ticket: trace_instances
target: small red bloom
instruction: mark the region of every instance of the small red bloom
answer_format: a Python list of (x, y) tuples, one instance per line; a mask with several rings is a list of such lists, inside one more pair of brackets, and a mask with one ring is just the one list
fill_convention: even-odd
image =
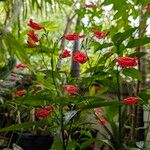
[(64, 35), (64, 38), (70, 41), (79, 40), (77, 39), (83, 38), (86, 36), (84, 35), (79, 35), (78, 33), (74, 33), (72, 34), (68, 34)]
[(62, 58), (70, 57), (71, 56), (70, 51), (69, 51), (65, 49), (64, 49), (60, 55), (61, 55), (61, 59)]
[(25, 90), (17, 90), (16, 93), (16, 95), (21, 97), (21, 96), (25, 95)]
[(73, 59), (73, 60), (81, 64), (83, 64), (89, 60), (88, 56), (83, 52), (79, 51), (78, 51), (74, 54)]
[(99, 124), (103, 126), (107, 124), (107, 123), (106, 119), (103, 118), (99, 120)]
[(108, 32), (102, 32), (98, 30), (95, 29), (93, 30), (92, 31), (97, 38), (99, 39), (103, 39), (110, 33)]
[(36, 30), (40, 30), (44, 27), (43, 26), (35, 22), (31, 19), (30, 20), (28, 24), (28, 26), (30, 26), (32, 28)]
[(52, 107), (50, 106), (46, 106), (43, 108), (36, 108), (35, 114), (36, 112), (36, 117), (40, 119), (44, 118), (48, 116), (52, 113)]
[(38, 37), (35, 33), (34, 30), (30, 30), (27, 35), (34, 41), (37, 42), (39, 42), (40, 39)]
[(132, 67), (136, 66), (138, 61), (136, 57), (132, 58), (133, 57), (119, 57), (117, 60), (118, 65), (124, 68), (128, 67)]
[(63, 85), (64, 90), (70, 95), (76, 94), (79, 93), (79, 88), (77, 86), (73, 85)]
[(88, 3), (90, 4), (85, 4), (85, 7), (88, 8), (95, 8), (97, 6), (92, 2)]
[(139, 101), (137, 97), (129, 97), (125, 99), (124, 98), (123, 103), (126, 105), (133, 105), (137, 103), (139, 102), (137, 101)]
[(16, 64), (16, 68), (20, 70), (22, 70), (28, 67), (27, 66), (26, 64)]

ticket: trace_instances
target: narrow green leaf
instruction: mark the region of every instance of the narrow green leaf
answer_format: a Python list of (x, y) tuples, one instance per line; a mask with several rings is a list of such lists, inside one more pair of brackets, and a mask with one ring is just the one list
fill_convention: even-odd
[(22, 124), (16, 124), (3, 128), (0, 129), (0, 132), (16, 131), (22, 130), (23, 129), (24, 130), (34, 126), (37, 127), (43, 126), (45, 124), (44, 121), (38, 122), (33, 122), (29, 121), (31, 122), (20, 123)]
[(141, 81), (142, 79), (141, 73), (136, 69), (134, 68), (124, 68), (122, 72), (125, 76), (132, 77), (130, 78), (136, 79)]
[(137, 47), (150, 43), (150, 37), (143, 37), (145, 38), (137, 39), (136, 39), (129, 41), (126, 47), (127, 48), (132, 48)]
[(136, 31), (135, 30), (138, 28), (131, 28), (123, 32), (119, 32), (115, 34), (112, 38), (112, 42), (113, 41), (115, 45), (120, 45), (123, 41), (132, 36), (132, 33)]
[(103, 102), (100, 100), (101, 101), (96, 101), (86, 105), (82, 106), (81, 105), (81, 109), (90, 109), (100, 107), (111, 106), (115, 106), (113, 105), (118, 106), (120, 105), (120, 103), (116, 101), (112, 102)]

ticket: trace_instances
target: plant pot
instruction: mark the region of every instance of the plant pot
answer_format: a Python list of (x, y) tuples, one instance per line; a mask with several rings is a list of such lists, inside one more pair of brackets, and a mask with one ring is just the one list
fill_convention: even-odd
[(12, 142), (11, 142), (12, 144), (15, 143), (25, 150), (49, 150), (51, 147), (53, 143), (54, 139), (53, 135), (52, 134), (46, 135), (34, 135), (30, 133), (14, 133), (13, 137), (12, 138)]

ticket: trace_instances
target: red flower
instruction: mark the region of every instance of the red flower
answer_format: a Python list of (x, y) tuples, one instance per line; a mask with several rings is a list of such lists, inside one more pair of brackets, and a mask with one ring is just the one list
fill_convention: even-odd
[(85, 7), (88, 8), (95, 8), (97, 6), (92, 2), (88, 3), (90, 4), (85, 4)]
[(136, 57), (132, 58), (133, 57), (119, 57), (117, 60), (119, 66), (123, 67), (124, 68), (128, 67), (132, 67), (136, 66), (138, 61)]
[(139, 101), (137, 97), (129, 97), (125, 99), (124, 98), (123, 103), (126, 105), (133, 105), (137, 103), (139, 102), (137, 101)]
[(37, 35), (35, 34), (34, 30), (30, 30), (27, 35), (35, 42), (39, 42), (39, 39)]
[(98, 30), (95, 29), (91, 31), (95, 34), (94, 35), (99, 39), (102, 39), (106, 37), (109, 33), (110, 32), (102, 32)]
[(36, 30), (40, 30), (44, 27), (43, 26), (35, 22), (31, 19), (30, 20), (28, 24), (28, 26), (30, 26), (32, 28)]
[(70, 57), (71, 56), (70, 51), (69, 51), (65, 49), (64, 49), (60, 55), (61, 55), (61, 59), (62, 58)]
[(99, 120), (99, 124), (103, 126), (107, 124), (107, 123), (106, 119), (103, 118)]
[(21, 96), (25, 95), (25, 90), (17, 90), (16, 93), (16, 95), (21, 97)]
[(18, 64), (17, 63), (16, 68), (22, 70), (28, 67), (27, 66), (26, 64)]
[(63, 85), (63, 87), (68, 94), (71, 95), (79, 93), (79, 88), (77, 86), (73, 85)]
[(74, 54), (73, 59), (73, 60), (81, 64), (83, 64), (89, 60), (88, 56), (83, 52), (79, 51), (78, 51)]
[(36, 117), (40, 119), (44, 118), (48, 116), (52, 113), (52, 107), (50, 106), (46, 106), (43, 108), (36, 108), (35, 114), (36, 112)]
[(84, 38), (86, 36), (84, 35), (79, 35), (78, 33), (74, 33), (72, 34), (68, 34), (64, 35), (64, 38), (70, 41), (77, 40), (81, 38)]

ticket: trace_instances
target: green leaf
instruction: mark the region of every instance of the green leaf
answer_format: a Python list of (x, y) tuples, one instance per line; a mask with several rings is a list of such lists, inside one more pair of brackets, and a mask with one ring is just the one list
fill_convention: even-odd
[(113, 41), (115, 45), (120, 45), (123, 41), (132, 36), (133, 32), (134, 32), (138, 29), (136, 28), (131, 28), (123, 32), (120, 32), (116, 34), (112, 37), (112, 41)]
[(125, 76), (132, 77), (130, 78), (136, 79), (141, 81), (142, 79), (141, 73), (136, 69), (134, 68), (124, 68), (122, 72)]
[(82, 106), (81, 105), (81, 109), (91, 109), (99, 107), (113, 106), (116, 105), (114, 106), (119, 106), (120, 104), (120, 103), (116, 101), (112, 102), (103, 102), (100, 100), (98, 101), (93, 102), (95, 101), (92, 102), (92, 103)]
[(145, 38), (136, 39), (129, 41), (126, 47), (127, 48), (132, 48), (137, 47), (150, 43), (150, 37), (143, 37)]
[(39, 127), (45, 125), (45, 122), (43, 121), (37, 122), (33, 122), (29, 121), (31, 122), (20, 123), (22, 124), (16, 124), (3, 128), (0, 129), (0, 132), (17, 131), (24, 129), (22, 130), (24, 130), (34, 126), (37, 127)]
[(15, 55), (16, 53), (16, 55), (20, 61), (26, 64), (29, 64), (30, 61), (29, 60), (25, 50), (22, 44), (17, 40), (15, 38), (12, 34), (8, 33), (9, 34), (5, 34), (3, 37), (5, 44), (7, 48), (8, 50), (9, 48), (9, 50), (14, 52)]
[(16, 62), (16, 60), (14, 58), (10, 58), (8, 64), (7, 64), (2, 68), (0, 68), (0, 79), (4, 79), (11, 73), (15, 66)]
[(139, 93), (139, 97), (145, 102), (148, 103), (148, 102), (150, 99), (150, 88), (148, 88), (143, 90)]
[(103, 48), (107, 48), (113, 46), (113, 44), (111, 43), (106, 43), (100, 44), (99, 42), (95, 42), (91, 44), (94, 46), (94, 52), (96, 52), (103, 49)]

